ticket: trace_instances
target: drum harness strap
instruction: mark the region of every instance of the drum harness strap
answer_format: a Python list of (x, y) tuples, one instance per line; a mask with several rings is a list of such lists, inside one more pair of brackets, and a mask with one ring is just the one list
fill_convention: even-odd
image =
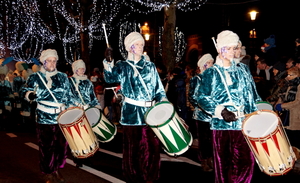
[(126, 62), (133, 68), (134, 72), (134, 76), (138, 76), (139, 79), (147, 93), (149, 101), (139, 101), (129, 98), (125, 96), (125, 97), (124, 101), (130, 104), (139, 106), (144, 107), (150, 107), (152, 106), (157, 102), (154, 100), (151, 101), (151, 99), (150, 94), (146, 85), (139, 72), (134, 65), (127, 61)]
[(80, 92), (78, 88), (78, 84), (77, 86), (76, 84), (72, 78), (70, 78), (72, 82), (73, 83), (75, 88), (78, 93), (81, 100), (83, 104), (83, 105), (78, 103), (76, 104), (84, 109), (84, 110), (88, 108), (89, 106), (89, 105), (85, 103)]
[[(65, 108), (64, 104), (57, 103), (59, 102), (57, 100), (45, 82), (41, 75), (37, 72), (38, 75), (45, 86), (49, 92), (50, 94), (53, 98), (55, 102), (54, 104), (54, 102), (44, 101), (39, 101), (37, 104), (37, 108), (42, 111), (53, 114), (55, 114), (59, 113), (65, 109)], [(39, 104), (40, 103), (53, 107), (56, 107), (54, 108), (49, 108)]]
[[(218, 72), (221, 78), (223, 84), (224, 84), (229, 100), (230, 100), (229, 103), (222, 104), (225, 106), (232, 106), (238, 111), (234, 112), (233, 112), (236, 116), (237, 118), (244, 117), (244, 112), (239, 110), (244, 106), (242, 105), (239, 107), (238, 107), (235, 105), (234, 104), (232, 101), (232, 100), (228, 87), (223, 75), (222, 74), (219, 69), (215, 66), (214, 66)], [(214, 116), (212, 117), (217, 118), (218, 118), (220, 117)], [(221, 119), (223, 119), (222, 117)]]

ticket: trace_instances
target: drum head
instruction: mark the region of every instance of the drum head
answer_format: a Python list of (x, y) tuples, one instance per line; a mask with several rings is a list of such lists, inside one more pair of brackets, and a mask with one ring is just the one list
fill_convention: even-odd
[(174, 112), (174, 108), (172, 104), (168, 102), (163, 102), (156, 104), (156, 105), (149, 109), (148, 113), (146, 114), (146, 118), (145, 120), (147, 124), (151, 126), (155, 126), (163, 124), (168, 121), (168, 120), (172, 118)]
[(72, 123), (76, 121), (82, 116), (84, 111), (80, 108), (76, 107), (74, 108), (68, 109), (61, 114), (58, 120), (59, 123), (62, 124), (68, 124)]
[(263, 109), (269, 110), (273, 110), (273, 107), (270, 103), (266, 102), (259, 102), (255, 105), (257, 105), (258, 110), (265, 110)]
[(261, 111), (259, 114), (253, 115), (248, 118), (245, 119), (243, 127), (243, 132), (248, 136), (254, 138), (264, 137), (272, 132), (277, 128), (278, 124), (278, 117), (274, 113), (266, 111)]
[(101, 114), (99, 109), (94, 107), (90, 107), (92, 108), (89, 108), (85, 111), (87, 119), (88, 119), (88, 121), (92, 127), (96, 124), (97, 124), (100, 118), (100, 116)]

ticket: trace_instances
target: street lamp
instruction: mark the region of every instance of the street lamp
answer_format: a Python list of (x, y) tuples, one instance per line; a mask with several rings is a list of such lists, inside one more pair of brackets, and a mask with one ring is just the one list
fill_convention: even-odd
[(251, 20), (254, 21), (256, 18), (256, 16), (258, 12), (254, 10), (250, 11), (252, 12), (249, 12)]
[(146, 21), (142, 27), (141, 25), (141, 34), (144, 35), (146, 41), (148, 41), (150, 38), (150, 29), (147, 22)]
[[(258, 12), (254, 10), (253, 10), (249, 12), (251, 20), (254, 22), (256, 20), (256, 16)], [(249, 34), (250, 32), (250, 36), (248, 37), (252, 38), (256, 38), (256, 31), (254, 27), (252, 30), (250, 30)]]

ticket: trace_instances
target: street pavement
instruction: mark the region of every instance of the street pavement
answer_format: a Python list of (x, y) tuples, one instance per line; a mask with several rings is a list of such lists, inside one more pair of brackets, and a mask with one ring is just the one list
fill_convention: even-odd
[[(38, 165), (38, 149), (36, 136), (33, 123), (26, 121), (8, 130), (0, 130), (0, 137), (1, 141), (0, 148), (0, 183), (40, 183), (44, 182), (43, 175), (40, 173)], [(80, 168), (76, 167), (73, 161), (73, 157), (69, 151), (66, 167), (60, 171), (68, 183), (125, 183), (122, 173), (122, 128), (118, 128), (118, 132), (112, 141), (105, 143), (100, 143), (100, 149), (91, 157), (84, 160), (84, 166)], [(196, 154), (197, 147), (193, 146), (186, 152), (178, 157), (169, 157), (162, 149), (161, 156), (162, 161), (161, 166), (161, 175), (159, 180), (154, 183), (166, 183), (170, 182), (177, 183), (198, 183), (196, 182), (210, 183), (214, 183), (214, 176), (213, 172), (204, 172), (201, 167)], [(300, 177), (300, 161), (298, 160), (295, 165), (294, 169), (289, 172), (285, 175), (279, 176), (269, 176), (259, 170), (256, 165), (252, 183), (271, 182), (297, 182)]]

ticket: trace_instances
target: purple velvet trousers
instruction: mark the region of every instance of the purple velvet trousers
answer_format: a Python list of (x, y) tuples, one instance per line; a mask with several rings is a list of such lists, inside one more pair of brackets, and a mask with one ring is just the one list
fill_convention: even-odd
[(213, 150), (214, 155), (215, 179), (215, 183), (250, 183), (253, 175), (254, 170), (255, 160), (253, 155), (249, 147), (241, 130), (212, 130)]
[(37, 124), (37, 129), (36, 127), (37, 132), (39, 151), (39, 157), (40, 169), (43, 173), (48, 174), (50, 174), (56, 171), (60, 168), (63, 168), (66, 162), (68, 145), (64, 136), (61, 131), (58, 124), (55, 125)]
[(144, 183), (147, 181), (153, 181), (159, 179), (160, 163), (160, 152), (161, 148), (159, 139), (155, 135), (152, 129), (148, 126), (123, 126), (123, 157), (122, 164), (123, 174), (125, 178), (127, 183)]

